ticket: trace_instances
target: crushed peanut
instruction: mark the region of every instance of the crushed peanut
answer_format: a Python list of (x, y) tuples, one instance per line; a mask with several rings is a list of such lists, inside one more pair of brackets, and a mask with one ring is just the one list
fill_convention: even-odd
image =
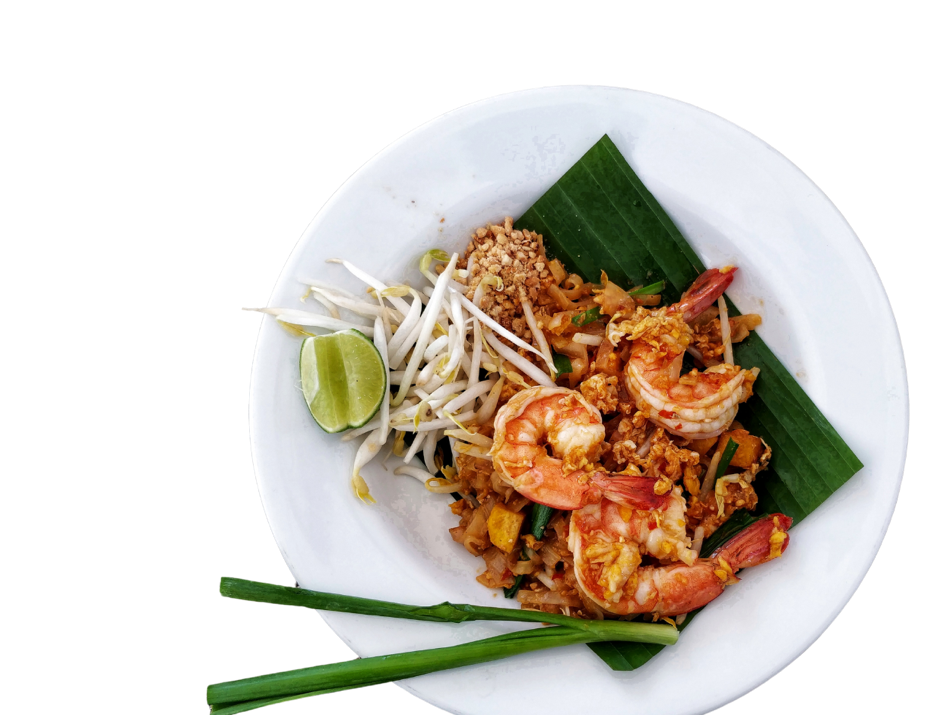
[(462, 268), (471, 267), (467, 282), (471, 296), (483, 278), (488, 275), (498, 276), (503, 282), (504, 288), (503, 292), (487, 288), (481, 302), (481, 308), (504, 327), (522, 337), (529, 333), (520, 300), (525, 297), (530, 303), (535, 303), (538, 294), (552, 283), (552, 277), (547, 267), (548, 262), (542, 242), (542, 236), (525, 229), (521, 231), (513, 228), (513, 218), (506, 217), (503, 225), (489, 224), (476, 230), (469, 243), (463, 259), (458, 265)]

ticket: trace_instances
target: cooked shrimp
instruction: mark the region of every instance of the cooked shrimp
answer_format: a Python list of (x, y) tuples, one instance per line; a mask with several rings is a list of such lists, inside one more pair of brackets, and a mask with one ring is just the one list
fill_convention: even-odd
[(608, 339), (616, 345), (622, 337), (633, 341), (625, 377), (625, 384), (641, 410), (647, 414), (650, 420), (676, 435), (692, 439), (716, 436), (725, 430), (735, 418), (739, 404), (748, 398), (757, 373), (729, 364), (714, 365), (701, 372), (695, 369), (680, 377), (683, 358), (693, 333), (687, 323), (717, 299), (732, 281), (735, 268), (721, 270), (711, 269), (702, 274), (676, 304), (650, 312), (640, 307), (630, 320), (608, 323)]
[(569, 545), (573, 553), (576, 577), (579, 584), (592, 600), (608, 612), (619, 615), (650, 613), (671, 616), (689, 612), (705, 605), (720, 595), (726, 586), (738, 581), (734, 574), (742, 568), (759, 565), (780, 556), (787, 547), (789, 540), (787, 532), (793, 520), (782, 514), (775, 514), (758, 521), (739, 533), (714, 553), (711, 558), (699, 559), (691, 564), (675, 563), (664, 566), (637, 567), (640, 558), (633, 558), (639, 545), (633, 541), (611, 542), (607, 553), (601, 559), (594, 553), (602, 551), (596, 545), (606, 542), (598, 537), (598, 532), (584, 532), (574, 514), (571, 522)]
[(530, 500), (559, 509), (572, 510), (600, 501), (604, 497), (633, 508), (656, 509), (665, 505), (673, 486), (671, 480), (609, 473), (596, 467), (605, 434), (600, 412), (578, 392), (564, 388), (533, 387), (517, 393), (498, 412), (494, 425), (494, 443), (490, 452), (496, 472), (518, 492)]
[[(682, 561), (690, 566), (696, 560), (696, 554), (690, 548), (691, 542), (687, 535), (685, 512), (686, 504), (681, 488), (675, 487), (663, 508), (656, 510), (645, 510), (635, 509), (606, 500), (580, 509), (572, 514), (571, 525), (583, 534), (589, 534), (591, 543), (585, 552), (585, 557), (593, 561), (610, 557), (610, 547), (616, 544), (632, 543), (637, 545), (640, 554), (647, 554), (663, 561)], [(630, 573), (625, 573), (622, 578), (630, 577)]]

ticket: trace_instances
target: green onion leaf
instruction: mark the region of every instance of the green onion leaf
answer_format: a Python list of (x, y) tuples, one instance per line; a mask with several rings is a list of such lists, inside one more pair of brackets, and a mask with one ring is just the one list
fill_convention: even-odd
[[(589, 643), (588, 647), (597, 655), (612, 669), (616, 671), (631, 671), (645, 664), (662, 650), (664, 646), (655, 644), (636, 642), (606, 642), (602, 643)], [(677, 633), (682, 632), (692, 620), (703, 608), (688, 613), (682, 623), (677, 626)]]
[(571, 323), (577, 327), (581, 327), (597, 320), (600, 318), (600, 305), (589, 309), (578, 315), (572, 318)]
[(570, 358), (559, 353), (553, 351), (553, 363), (559, 375), (571, 373), (573, 369)]
[(545, 505), (536, 503), (533, 507), (531, 514), (531, 520), (532, 526), (531, 533), (537, 540), (543, 537), (545, 529), (554, 513), (554, 509)]
[(524, 578), (524, 574), (520, 574), (515, 577), (515, 580), (513, 586), (503, 588), (504, 594), (506, 598), (514, 598), (516, 594), (520, 588), (523, 582)]
[(634, 289), (628, 292), (628, 295), (655, 295), (659, 294), (664, 290), (665, 282), (661, 280), (656, 283)]
[(718, 463), (716, 473), (716, 478), (723, 476), (739, 446), (737, 442), (730, 438), (725, 447)]
[(670, 644), (676, 641), (677, 631), (668, 625), (638, 622), (594, 621), (599, 627), (597, 632), (556, 626), (516, 632), (455, 646), (365, 658), (210, 685), (207, 689), (207, 700), (216, 715), (230, 715), (287, 700), (394, 681), (467, 665), (482, 663), (543, 649), (598, 641), (607, 638), (608, 626), (619, 626), (617, 633), (623, 638), (638, 632), (643, 636), (654, 631), (661, 633)]
[[(523, 582), (524, 578), (523, 574), (516, 575), (516, 577), (512, 586), (508, 588), (504, 587), (503, 591), (506, 598), (513, 598), (519, 590)], [(523, 548), (518, 561), (528, 561), (531, 559), (526, 554), (526, 548)]]
[(225, 577), (220, 581), (220, 593), (226, 597), (250, 601), (303, 607), (321, 610), (435, 622), (460, 623), (470, 621), (505, 621), (554, 624), (574, 630), (589, 630), (600, 636), (600, 629), (612, 625), (615, 630), (604, 632), (631, 638), (652, 639), (654, 643), (670, 644), (672, 636), (668, 632), (639, 631), (629, 630), (622, 633), (617, 628), (628, 624), (624, 622), (580, 619), (558, 614), (466, 604), (453, 604), (446, 602), (430, 606), (418, 606), (322, 592)]

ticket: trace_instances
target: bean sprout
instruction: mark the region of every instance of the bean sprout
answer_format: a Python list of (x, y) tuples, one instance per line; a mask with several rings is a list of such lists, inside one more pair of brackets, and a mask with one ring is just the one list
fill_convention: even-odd
[(572, 337), (572, 341), (579, 344), (596, 346), (601, 345), (605, 337), (601, 335), (594, 335), (583, 333), (575, 333)]
[(535, 348), (519, 338), (514, 334), (502, 326), (476, 306), (464, 296), (460, 296), (461, 303), (469, 312), (480, 320), (485, 325), (512, 343), (533, 353), (542, 358), (541, 353)]
[(495, 383), (493, 379), (483, 382), (478, 382), (473, 386), (466, 389), (459, 395), (443, 406), (443, 409), (452, 412), (470, 403), (478, 397), (488, 393)]
[(351, 329), (356, 329), (369, 337), (373, 337), (373, 328), (362, 325), (352, 323), (316, 313), (294, 309), (270, 308), (243, 308), (243, 310), (263, 313), (271, 315), (281, 322), (293, 325), (324, 328), (336, 331)]
[(482, 424), (488, 421), (496, 410), (501, 392), (505, 381), (504, 377), (501, 375), (491, 389), (489, 394), (477, 414), (477, 420), (478, 424)]
[(534, 337), (550, 372), (550, 376), (555, 377), (557, 372), (552, 356), (552, 352), (544, 333), (539, 327), (529, 301), (523, 298), (521, 303), (528, 326)]
[(423, 433), (417, 434), (413, 440), (411, 445), (403, 458), (403, 463), (409, 464), (422, 445), (427, 435), (427, 431)]
[[(327, 259), (326, 263), (334, 263), (343, 265), (348, 271), (378, 292), (388, 290), (387, 286), (347, 261), (340, 259)], [(388, 300), (404, 314), (409, 306), (402, 298), (390, 296)]]
[[(421, 359), (435, 325), (434, 319), (426, 319), (421, 322), (421, 329), (411, 358), (407, 366), (405, 376), (392, 404), (399, 405), (404, 398), (414, 376), (418, 370)], [(431, 316), (437, 316), (446, 293), (446, 286), (456, 266), (458, 256), (455, 252), (441, 276), (430, 299), (426, 311)]]
[(340, 293), (314, 286), (309, 289), (318, 300), (322, 298), (340, 307), (362, 316), (369, 317), (380, 315), (385, 311), (380, 305), (367, 302), (361, 299), (352, 299)]
[(476, 433), (469, 433), (462, 430), (445, 430), (444, 434), (447, 436), (488, 449), (493, 446), (493, 439)]
[(425, 437), (422, 455), (424, 463), (429, 472), (433, 475), (438, 471), (434, 464), (434, 455), (437, 445), (438, 440), (437, 431), (434, 431)]
[(488, 334), (483, 337), (497, 353), (503, 358), (538, 383), (545, 386), (554, 387), (555, 384), (548, 375), (537, 367), (523, 358), (517, 353), (504, 345), (492, 334)]
[(478, 318), (474, 318), (472, 327), (473, 333), (473, 345), (469, 368), (466, 369), (468, 373), (468, 384), (469, 388), (479, 381), (479, 371), (481, 362), (482, 346), (481, 329)]
[(418, 467), (406, 466), (401, 466), (392, 471), (396, 475), (401, 475), (410, 476), (425, 484), (427, 480), (433, 478), (433, 475)]
[(326, 308), (332, 317), (340, 321), (341, 317), (339, 311), (336, 305), (327, 298), (326, 296), (319, 292), (313, 292), (312, 297)]

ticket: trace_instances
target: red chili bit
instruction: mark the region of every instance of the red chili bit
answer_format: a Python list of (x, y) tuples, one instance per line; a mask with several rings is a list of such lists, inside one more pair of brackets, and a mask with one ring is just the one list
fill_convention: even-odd
[(675, 414), (674, 412), (665, 410), (662, 410), (658, 412), (660, 416), (666, 418), (673, 418)]

